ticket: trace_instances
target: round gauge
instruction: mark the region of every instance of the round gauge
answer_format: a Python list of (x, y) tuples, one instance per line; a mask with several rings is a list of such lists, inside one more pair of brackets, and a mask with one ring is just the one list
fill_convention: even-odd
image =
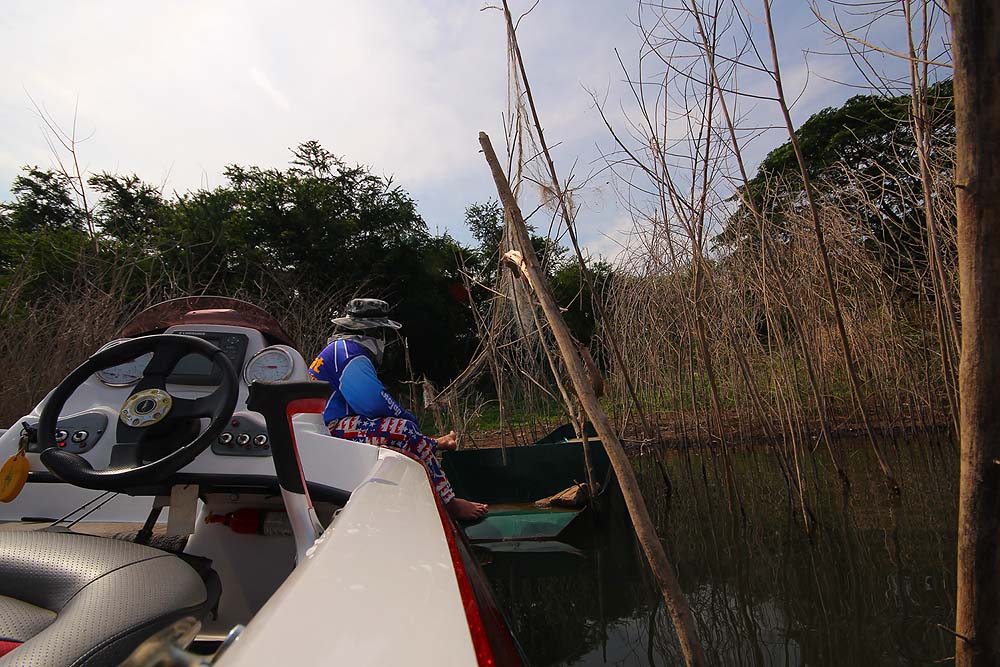
[[(112, 387), (123, 387), (132, 385), (140, 380), (147, 365), (154, 354), (150, 352), (134, 359), (99, 371), (95, 374), (101, 382)], [(102, 351), (125, 340), (114, 340), (100, 349)]]
[(245, 367), (244, 380), (248, 385), (256, 381), (281, 382), (288, 379), (292, 374), (294, 367), (294, 360), (287, 350), (279, 347), (270, 347), (262, 350), (252, 357)]

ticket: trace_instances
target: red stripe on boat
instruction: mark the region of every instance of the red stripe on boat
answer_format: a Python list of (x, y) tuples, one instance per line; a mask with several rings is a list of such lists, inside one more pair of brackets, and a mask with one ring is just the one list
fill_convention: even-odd
[(310, 413), (315, 414), (322, 414), (326, 406), (326, 400), (318, 398), (305, 398), (293, 400), (286, 405), (286, 415), (288, 423), (290, 436), (301, 481), (302, 488), (308, 502), (308, 506), (312, 509), (312, 503), (308, 491), (307, 481), (302, 468), (301, 459), (298, 452), (297, 447), (292, 419), (295, 414)]
[(0, 640), (0, 657), (1, 657), (9, 653), (18, 647), (23, 643), (19, 641), (9, 640)]
[[(425, 473), (430, 484), (451, 556), (477, 662), (480, 667), (497, 667), (497, 662), (473, 587), (461, 557), (455, 535), (456, 527), (435, 488), (429, 471), (420, 459), (409, 452), (394, 450), (418, 463)], [(524, 664), (516, 649), (505, 645), (508, 654), (503, 664)], [(510, 632), (504, 621), (505, 632)], [(506, 642), (512, 644), (514, 640), (510, 639)], [(514, 660), (510, 660), (511, 656), (516, 656)]]
[[(444, 506), (436, 490), (432, 489), (446, 537), (456, 576), (478, 664), (482, 667), (491, 667), (495, 665), (493, 653), (473, 590), (460, 555), (454, 534), (454, 525)], [(431, 481), (429, 473), (427, 480)]]

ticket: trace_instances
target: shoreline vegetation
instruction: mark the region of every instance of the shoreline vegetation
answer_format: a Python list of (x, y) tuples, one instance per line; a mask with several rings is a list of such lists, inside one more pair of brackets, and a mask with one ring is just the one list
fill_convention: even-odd
[[(331, 317), (350, 296), (373, 290), (397, 304), (408, 344), (391, 349), (386, 364), (400, 394), (420, 410), (425, 377), (445, 387), (486, 347), (494, 365), (438, 403), (446, 419), (467, 430), (473, 446), (527, 442), (544, 434), (539, 425), (565, 423), (541, 345), (514, 346), (538, 333), (498, 261), (504, 241), (502, 208), (494, 201), (470, 205), (465, 221), (479, 245), (464, 245), (447, 235), (432, 236), (406, 191), (362, 167), (351, 167), (314, 141), (295, 148), (287, 171), (231, 166), (226, 186), (169, 197), (132, 176), (96, 174), (89, 183), (99, 193), (83, 206), (68, 175), (28, 167), (15, 183), (12, 200), (0, 207), (0, 357), (10, 371), (0, 391), (5, 426), (30, 410), (47, 389), (107, 340), (136, 312), (162, 298), (200, 293), (239, 296), (274, 312), (309, 356), (323, 345)], [(786, 145), (773, 150), (741, 192), (766, 212), (767, 225), (732, 199), (718, 200), (719, 228), (712, 254), (696, 262), (680, 230), (647, 217), (635, 219), (638, 242), (614, 263), (589, 261), (592, 292), (565, 248), (542, 236), (532, 238), (575, 336), (589, 348), (606, 382), (603, 403), (628, 441), (677, 445), (768, 442), (792, 435), (804, 443), (864, 431), (849, 384), (793, 157)], [(930, 252), (907, 95), (887, 99), (862, 95), (812, 116), (798, 131), (810, 162), (829, 253), (873, 431), (954, 431), (954, 345)], [(934, 223), (951, 303), (957, 301), (954, 201), (952, 190), (954, 120), (949, 80), (926, 97), (942, 147), (933, 151)], [(362, 272), (310, 248), (312, 240), (371, 258)], [(606, 343), (617, 339), (644, 414), (640, 415)], [(595, 321), (596, 300), (606, 311), (606, 321)], [(761, 244), (772, 246), (762, 262)]]
[[(673, 451), (696, 450), (711, 453), (719, 442), (702, 429), (694, 429), (693, 416), (670, 413), (649, 413), (647, 417), (654, 435), (648, 439), (639, 424), (622, 424), (613, 413), (608, 413), (622, 438), (623, 444), (630, 455), (642, 456), (652, 448)], [(509, 427), (500, 428), (494, 417), (470, 424), (462, 436), (462, 448), (492, 448), (529, 445), (565, 423), (565, 417), (551, 414), (541, 415), (521, 415), (511, 418)], [(950, 425), (945, 415), (940, 415), (936, 423), (901, 423), (875, 422), (871, 424), (874, 435), (881, 442), (931, 443), (958, 451)], [(723, 416), (726, 440), (736, 449), (755, 450), (787, 445), (792, 434), (780, 433), (778, 442), (770, 442), (767, 429), (747, 430), (740, 414), (730, 413)], [(865, 439), (864, 425), (850, 413), (830, 418), (828, 433), (835, 443), (856, 443)], [(821, 442), (821, 429), (819, 423), (803, 424), (805, 431), (795, 434), (813, 454)]]

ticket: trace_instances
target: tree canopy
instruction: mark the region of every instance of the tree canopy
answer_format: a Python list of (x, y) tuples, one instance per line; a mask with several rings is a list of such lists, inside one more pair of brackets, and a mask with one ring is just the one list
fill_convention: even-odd
[[(168, 297), (192, 294), (237, 295), (256, 302), (280, 303), (286, 311), (314, 310), (313, 321), (327, 322), (351, 295), (383, 297), (394, 306), (394, 317), (403, 322), (414, 374), (443, 384), (463, 369), (479, 343), (461, 266), (481, 285), (490, 285), (496, 276), (504, 212), (496, 200), (469, 206), (465, 219), (479, 246), (466, 247), (447, 234), (431, 235), (410, 193), (365, 165), (351, 165), (313, 140), (293, 148), (287, 169), (230, 164), (224, 171), (224, 185), (169, 196), (132, 174), (96, 173), (87, 180), (96, 200), (84, 211), (67, 179), (56, 172), (27, 166), (14, 182), (11, 201), (0, 205), (0, 287), (15, 284), (24, 307), (57, 294), (71, 293), (83, 279), (102, 289)], [(560, 262), (564, 248), (536, 235), (536, 249), (549, 258), (550, 272), (560, 274), (567, 304), (583, 313), (578, 289)], [(402, 380), (405, 366), (401, 346), (393, 346), (386, 358), (389, 375)], [(88, 234), (88, 218), (98, 233), (95, 240)], [(319, 350), (302, 350), (307, 357)]]
[[(815, 194), (820, 201), (842, 201), (846, 195), (859, 204), (854, 209), (854, 241), (884, 256), (888, 271), (920, 269), (927, 261), (921, 241), (924, 211), (916, 144), (913, 134), (911, 96), (858, 95), (847, 100), (843, 105), (824, 109), (810, 117), (795, 131)], [(790, 141), (772, 150), (759, 166), (755, 176), (735, 196), (741, 201), (751, 199), (767, 221), (766, 232), (779, 243), (786, 239), (788, 216), (801, 212), (807, 205), (803, 182)], [(948, 79), (928, 89), (933, 151), (953, 145), (955, 127), (952, 82)], [(733, 251), (746, 246), (754, 253), (759, 252), (760, 226), (742, 202), (715, 240), (717, 246)], [(941, 156), (931, 154), (932, 162)]]

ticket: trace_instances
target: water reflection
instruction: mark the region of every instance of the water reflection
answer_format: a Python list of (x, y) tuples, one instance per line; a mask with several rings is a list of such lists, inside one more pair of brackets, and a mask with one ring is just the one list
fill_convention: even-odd
[[(953, 624), (957, 458), (949, 446), (902, 444), (895, 448), (894, 466), (903, 489), (899, 498), (888, 495), (866, 448), (844, 445), (852, 491), (847, 495), (818, 452), (806, 471), (806, 500), (814, 528), (810, 538), (802, 528), (802, 508), (770, 453), (744, 453), (734, 457), (739, 499), (729, 503), (716, 456), (695, 454), (671, 454), (666, 465), (674, 491), (668, 500), (660, 474), (640, 461), (637, 466), (646, 499), (696, 615), (700, 634), (714, 665), (926, 665), (952, 656), (953, 639), (945, 629)], [(570, 549), (551, 544), (533, 553), (512, 545), (483, 554), (487, 573), (529, 657), (536, 665), (681, 665), (681, 654), (661, 600), (633, 536), (621, 499), (613, 496), (595, 524), (584, 520), (565, 540)]]

